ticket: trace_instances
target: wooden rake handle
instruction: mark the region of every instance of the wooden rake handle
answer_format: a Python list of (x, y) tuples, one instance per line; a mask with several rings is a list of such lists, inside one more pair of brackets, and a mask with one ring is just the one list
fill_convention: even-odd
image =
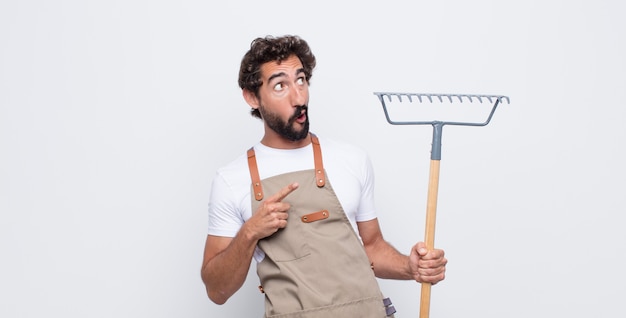
[[(434, 249), (435, 228), (437, 203), (439, 181), (440, 159), (435, 160), (433, 159), (430, 163), (430, 172), (427, 202), (427, 209), (425, 227), (425, 237), (424, 241), (428, 249), (430, 250)], [(422, 283), (421, 286), (420, 314), (420, 318), (429, 318), (431, 287), (431, 283)]]
[[(441, 122), (432, 122), (433, 129), (430, 168), (427, 203), (427, 209), (425, 227), (425, 237), (424, 242), (428, 250), (434, 249), (434, 245), (436, 218), (437, 203), (439, 183), (440, 162), (441, 160), (442, 135), (443, 127), (445, 123)], [(431, 288), (432, 284), (428, 283), (422, 283), (421, 288), (420, 313), (420, 318), (428, 318), (430, 309)]]

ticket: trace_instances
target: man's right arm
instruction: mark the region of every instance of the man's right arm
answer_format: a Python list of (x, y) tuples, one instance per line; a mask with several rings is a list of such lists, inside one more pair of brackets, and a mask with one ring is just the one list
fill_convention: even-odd
[(244, 226), (235, 237), (224, 237), (208, 235), (205, 244), (204, 258), (201, 273), (202, 279), (205, 285), (207, 294), (211, 301), (217, 304), (223, 304), (243, 285), (249, 269), (254, 251), (257, 241), (246, 231)]

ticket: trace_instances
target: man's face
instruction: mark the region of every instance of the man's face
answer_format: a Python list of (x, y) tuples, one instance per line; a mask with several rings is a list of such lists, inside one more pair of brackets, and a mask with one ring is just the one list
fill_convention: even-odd
[(307, 107), (309, 99), (308, 86), (302, 64), (297, 56), (293, 55), (279, 63), (275, 61), (266, 63), (261, 66), (261, 74), (262, 84), (259, 90), (258, 108), (265, 124), (269, 128), (274, 132), (282, 137), (292, 141), (302, 140), (308, 136), (309, 126)]

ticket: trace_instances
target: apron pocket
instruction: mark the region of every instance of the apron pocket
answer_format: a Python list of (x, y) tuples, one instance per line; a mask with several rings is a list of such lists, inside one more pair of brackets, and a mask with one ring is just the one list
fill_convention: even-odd
[(283, 230), (280, 230), (271, 236), (259, 241), (259, 246), (269, 258), (276, 262), (284, 262), (296, 260), (307, 256), (311, 254), (311, 250), (305, 238), (304, 233), (300, 233), (300, 235), (288, 235), (290, 238), (282, 237), (289, 233)]

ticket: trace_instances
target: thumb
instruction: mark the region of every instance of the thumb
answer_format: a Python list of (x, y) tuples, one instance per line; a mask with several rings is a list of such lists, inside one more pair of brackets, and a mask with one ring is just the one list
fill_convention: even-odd
[(423, 256), (425, 256), (428, 252), (428, 250), (425, 243), (423, 242), (418, 242), (414, 247), (414, 249), (418, 255)]

